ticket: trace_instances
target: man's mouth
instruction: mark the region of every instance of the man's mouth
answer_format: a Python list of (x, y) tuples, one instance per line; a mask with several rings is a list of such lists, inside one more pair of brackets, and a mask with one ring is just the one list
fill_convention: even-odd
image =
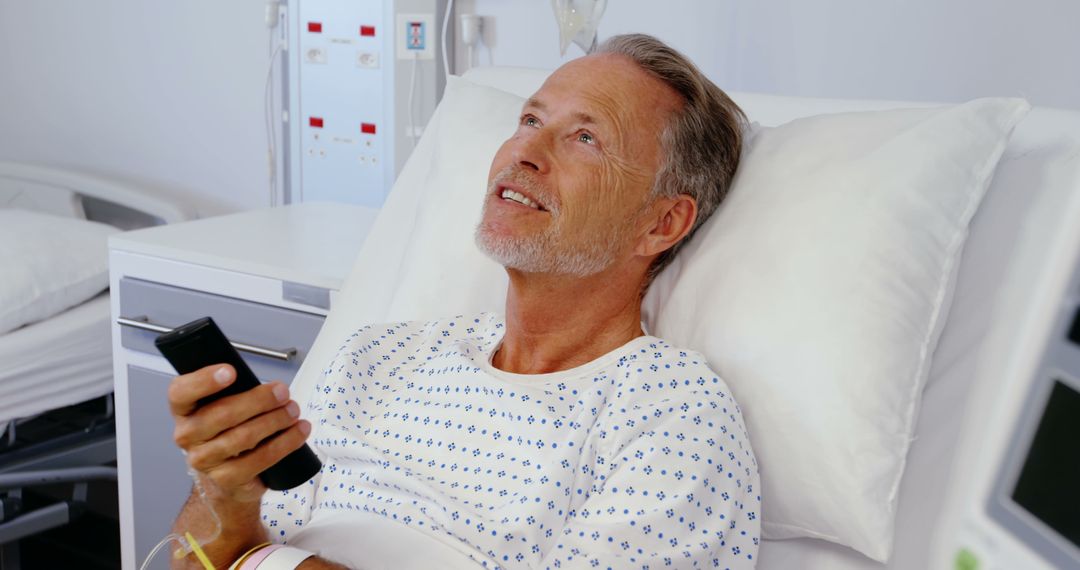
[(533, 200), (521, 193), (513, 189), (506, 187), (502, 187), (498, 194), (502, 199), (515, 202), (540, 211), (547, 211), (543, 207)]

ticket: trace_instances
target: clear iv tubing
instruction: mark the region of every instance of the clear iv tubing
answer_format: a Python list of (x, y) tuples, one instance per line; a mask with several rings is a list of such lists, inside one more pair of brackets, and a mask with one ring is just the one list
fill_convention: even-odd
[[(214, 529), (208, 538), (196, 538), (199, 547), (206, 545), (219, 538), (222, 530), (222, 524), (219, 516), (213, 508), (206, 496), (206, 492), (197, 474), (189, 468), (188, 473), (192, 478), (199, 497), (205, 508), (209, 512), (214, 523)], [(140, 570), (146, 570), (154, 556), (171, 541), (176, 541), (180, 547), (174, 552), (174, 558), (178, 559), (192, 553), (195, 549), (184, 536), (174, 533), (170, 533), (161, 540), (149, 553), (140, 566)]]
[(442, 34), (441, 38), (442, 44), (442, 57), (444, 65), (444, 73), (448, 82), (451, 74), (447, 51), (447, 35), (449, 24), (453, 10), (454, 0), (449, 0), (444, 17), (442, 28)]
[(417, 131), (418, 127), (415, 115), (415, 104), (414, 99), (417, 75), (417, 71), (419, 56), (419, 52), (414, 52), (408, 100), (410, 131), (408, 134), (414, 149), (417, 143)]
[(271, 207), (278, 205), (278, 187), (276, 157), (276, 131), (274, 127), (274, 100), (272, 84), (274, 65), (279, 53), (283, 50), (280, 41), (272, 51), (269, 61), (266, 76), (264, 90), (264, 118), (267, 140), (269, 176), (271, 195)]

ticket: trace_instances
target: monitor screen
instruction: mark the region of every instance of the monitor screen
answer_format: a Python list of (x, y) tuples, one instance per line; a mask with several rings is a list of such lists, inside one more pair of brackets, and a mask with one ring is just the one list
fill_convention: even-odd
[(1015, 502), (1073, 544), (1080, 547), (1080, 393), (1060, 381), (1055, 381), (1035, 434), (1022, 466), (1012, 497)]

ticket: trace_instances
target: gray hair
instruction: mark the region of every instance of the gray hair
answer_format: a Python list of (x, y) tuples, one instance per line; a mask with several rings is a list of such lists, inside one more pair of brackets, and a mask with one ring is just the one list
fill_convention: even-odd
[(685, 56), (654, 37), (643, 34), (616, 35), (601, 44), (594, 53), (623, 55), (633, 60), (638, 66), (674, 89), (683, 99), (683, 107), (675, 112), (660, 137), (664, 155), (663, 162), (656, 176), (652, 192), (653, 197), (673, 197), (683, 194), (693, 197), (697, 204), (698, 213), (691, 230), (684, 239), (659, 255), (649, 269), (646, 285), (670, 262), (681, 248), (716, 209), (727, 193), (739, 163), (746, 117), (742, 110), (719, 88), (713, 83)]

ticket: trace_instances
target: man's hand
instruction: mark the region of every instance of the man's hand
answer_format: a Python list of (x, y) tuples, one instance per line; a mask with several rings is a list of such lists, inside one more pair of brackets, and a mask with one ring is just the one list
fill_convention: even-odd
[(299, 406), (289, 399), (288, 389), (282, 382), (272, 382), (236, 395), (226, 397), (201, 407), (195, 407), (199, 400), (221, 390), (235, 380), (235, 371), (229, 365), (212, 365), (191, 373), (175, 377), (169, 386), (168, 395), (170, 409), (175, 421), (174, 441), (186, 454), (189, 465), (199, 473), (204, 482), (208, 480), (213, 483), (206, 491), (218, 498), (247, 503), (259, 501), (266, 489), (257, 475), (303, 445), (310, 430), (310, 423), (299, 419)]
[[(302, 446), (310, 430), (309, 422), (298, 420), (299, 406), (290, 400), (287, 387), (279, 382), (274, 382), (197, 407), (198, 400), (216, 393), (235, 380), (235, 371), (229, 365), (212, 365), (191, 373), (175, 377), (168, 388), (169, 407), (175, 421), (174, 440), (187, 456), (188, 463), (196, 472), (221, 525), (220, 537), (204, 546), (204, 550), (217, 567), (226, 567), (242, 553), (267, 539), (266, 532), (259, 520), (260, 500), (266, 489), (258, 477), (259, 473)], [(188, 531), (197, 536), (206, 536), (214, 531), (213, 519), (198, 498), (191, 496), (173, 526), (177, 533)], [(174, 561), (173, 567), (202, 568), (194, 556), (189, 554), (184, 560)]]

